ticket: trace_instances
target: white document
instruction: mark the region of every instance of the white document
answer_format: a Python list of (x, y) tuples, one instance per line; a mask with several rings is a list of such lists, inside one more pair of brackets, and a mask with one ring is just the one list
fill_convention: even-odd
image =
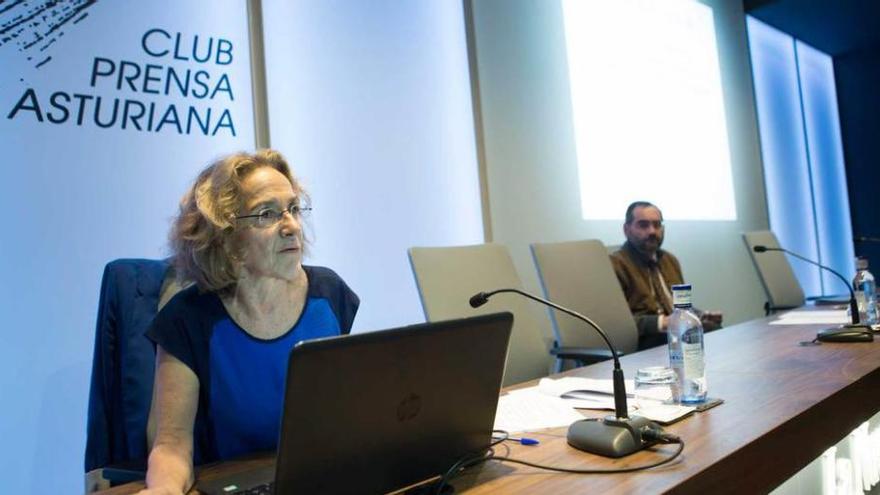
[(824, 318), (846, 316), (847, 311), (845, 310), (794, 310), (785, 312), (777, 316), (782, 319), (795, 318), (804, 318), (812, 316), (819, 318)]
[(585, 418), (569, 404), (565, 400), (538, 392), (535, 386), (530, 388), (514, 391), (500, 397), (495, 419), (494, 429), (503, 430), (512, 433), (555, 427), (566, 427), (579, 420)]
[[(541, 391), (553, 395), (560, 396), (567, 393), (574, 392), (590, 392), (609, 395), (613, 395), (613, 383), (611, 379), (598, 379), (579, 377), (563, 377), (558, 379), (546, 378), (541, 379), (538, 386)], [(633, 394), (635, 388), (633, 380), (625, 380), (625, 388), (628, 395)]]
[(675, 404), (658, 404), (635, 410), (634, 414), (642, 416), (651, 420), (663, 423), (670, 423), (677, 419), (694, 411), (694, 407)]
[[(541, 379), (537, 388), (544, 394), (564, 399), (570, 406), (580, 409), (614, 410), (613, 381), (609, 379), (597, 379), (577, 377), (564, 377), (557, 379), (545, 378)], [(628, 398), (628, 413), (640, 415), (654, 421), (669, 423), (680, 417), (690, 414), (696, 408), (675, 404), (659, 404), (640, 409), (634, 406), (633, 393), (635, 388), (633, 380), (624, 380)]]
[[(538, 390), (547, 395), (564, 399), (572, 406), (576, 408), (585, 409), (614, 410), (613, 383), (611, 379), (598, 379), (578, 377), (565, 377), (557, 379), (544, 378), (539, 381)], [(634, 384), (633, 380), (624, 380), (628, 398), (633, 396)]]
[[(613, 389), (612, 381), (577, 377), (566, 377), (558, 379), (544, 378), (536, 386), (515, 390), (500, 398), (494, 428), (512, 432), (528, 431), (545, 428), (567, 426), (583, 417), (576, 409), (614, 410)], [(630, 397), (628, 412), (642, 416), (654, 421), (669, 423), (692, 412), (696, 408), (675, 404), (658, 404), (640, 409), (635, 407)], [(632, 381), (625, 381), (628, 392), (634, 388)], [(557, 393), (563, 396), (553, 395)]]
[(843, 324), (850, 323), (851, 319), (845, 310), (813, 310), (809, 311), (791, 311), (781, 314), (773, 321), (769, 325), (797, 325), (820, 324)]
[(591, 393), (587, 392), (572, 392), (563, 395), (561, 398), (566, 401), (566, 403), (572, 407), (579, 409), (606, 410), (614, 410), (615, 406), (613, 396), (609, 395)]

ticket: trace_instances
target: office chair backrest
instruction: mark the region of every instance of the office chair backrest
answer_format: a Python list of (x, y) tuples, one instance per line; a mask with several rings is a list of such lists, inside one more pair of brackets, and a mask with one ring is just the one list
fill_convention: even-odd
[[(536, 243), (531, 245), (532, 253), (546, 297), (554, 302), (587, 316), (601, 327), (618, 350), (627, 353), (636, 351), (638, 347), (638, 330), (610, 261), (607, 248), (599, 240), (582, 240), (578, 241), (551, 243)], [(552, 315), (557, 342), (563, 347), (605, 347), (605, 343), (598, 334), (583, 322), (553, 309)]]
[(797, 279), (785, 254), (777, 251), (769, 251), (762, 253), (754, 253), (753, 247), (759, 245), (770, 247), (780, 247), (777, 238), (771, 231), (755, 231), (743, 233), (743, 238), (768, 298), (770, 308), (780, 309), (797, 307), (805, 304), (805, 295), (801, 286)]
[(497, 294), (487, 304), (476, 309), (470, 307), (469, 298), (478, 292), (504, 288), (522, 289), (522, 284), (506, 247), (495, 244), (456, 247), (412, 248), (408, 252), (426, 318), (430, 322), (510, 310), (514, 315), (514, 322), (504, 376), (505, 385), (533, 379), (547, 375), (550, 369), (549, 349), (551, 338), (548, 323), (541, 309), (535, 303), (515, 294)]
[(96, 328), (87, 423), (87, 440), (85, 456), (86, 492), (107, 487), (109, 481), (120, 481), (107, 475), (102, 468), (147, 460), (146, 428), (153, 387), (155, 353), (153, 345), (143, 334), (159, 309), (180, 287), (175, 281), (167, 260), (133, 259), (118, 259), (106, 264), (102, 281)]

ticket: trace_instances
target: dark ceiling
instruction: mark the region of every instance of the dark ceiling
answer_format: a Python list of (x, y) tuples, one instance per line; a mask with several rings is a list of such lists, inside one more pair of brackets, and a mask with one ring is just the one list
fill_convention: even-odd
[(852, 51), (871, 50), (880, 50), (880, 0), (743, 0), (744, 8), (747, 13), (772, 26), (783, 31), (832, 56), (838, 56)]

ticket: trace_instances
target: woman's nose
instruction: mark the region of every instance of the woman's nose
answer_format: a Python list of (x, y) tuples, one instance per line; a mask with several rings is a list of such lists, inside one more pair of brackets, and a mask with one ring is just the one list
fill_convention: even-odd
[(294, 235), (301, 230), (301, 225), (298, 217), (288, 211), (285, 211), (282, 216), (280, 227), (280, 232), (282, 236), (286, 237)]

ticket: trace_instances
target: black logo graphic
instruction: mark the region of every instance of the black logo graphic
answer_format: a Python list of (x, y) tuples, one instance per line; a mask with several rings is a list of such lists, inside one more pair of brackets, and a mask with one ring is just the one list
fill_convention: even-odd
[(26, 54), (28, 61), (40, 60), (34, 64), (38, 68), (49, 62), (52, 57), (47, 54), (47, 49), (64, 35), (64, 28), (69, 24), (77, 24), (88, 16), (87, 9), (94, 5), (95, 0), (80, 0), (60, 1), (56, 0), (26, 1), (21, 0), (12, 2), (7, 6), (0, 6), (0, 46), (13, 43), (17, 46), (19, 52)]

